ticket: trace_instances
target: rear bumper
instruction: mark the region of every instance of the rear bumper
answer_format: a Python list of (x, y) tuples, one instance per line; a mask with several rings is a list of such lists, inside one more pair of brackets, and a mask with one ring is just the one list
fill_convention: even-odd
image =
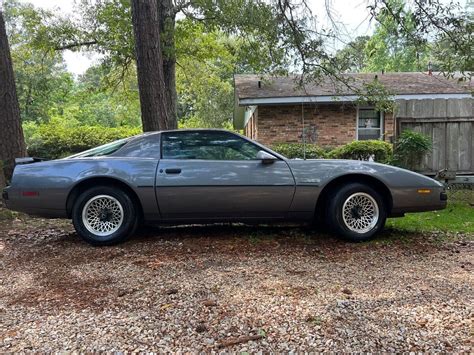
[(20, 191), (11, 187), (6, 187), (2, 192), (2, 198), (7, 208), (11, 210), (28, 214), (41, 217), (50, 218), (67, 218), (67, 214), (65, 209), (59, 209), (45, 208), (40, 202), (42, 201), (34, 201), (34, 198), (30, 199), (22, 198)]
[(2, 194), (2, 198), (6, 203), (9, 199), (9, 197), (8, 193), (9, 187), (7, 187), (3, 189)]

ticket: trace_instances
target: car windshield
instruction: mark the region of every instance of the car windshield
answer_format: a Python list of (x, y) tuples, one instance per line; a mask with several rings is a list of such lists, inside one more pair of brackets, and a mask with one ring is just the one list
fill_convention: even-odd
[(126, 138), (120, 140), (114, 141), (98, 147), (93, 148), (77, 154), (66, 157), (65, 159), (82, 158), (87, 157), (91, 157), (104, 156), (109, 155), (115, 152), (129, 142), (131, 138)]

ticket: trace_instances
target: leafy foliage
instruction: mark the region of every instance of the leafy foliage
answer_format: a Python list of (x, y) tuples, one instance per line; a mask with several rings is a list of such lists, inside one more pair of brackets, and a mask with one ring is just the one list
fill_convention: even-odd
[(122, 83), (116, 87), (109, 87), (106, 81), (110, 73), (105, 65), (98, 65), (89, 68), (75, 83), (74, 89), (67, 103), (61, 112), (52, 112), (52, 117), (59, 115), (60, 116), (70, 120), (72, 119), (86, 125), (99, 125), (111, 127), (115, 127), (124, 125), (133, 126), (140, 126), (140, 108), (138, 94), (138, 88), (134, 68), (122, 78)]
[(383, 141), (377, 140), (366, 140), (364, 141), (354, 141), (343, 146), (335, 149), (329, 153), (329, 157), (339, 159), (344, 159), (363, 160), (367, 161), (372, 159), (377, 162), (386, 163), (390, 161), (392, 156), (392, 148), (391, 144)]
[[(48, 122), (51, 118), (60, 117), (87, 125), (100, 125), (114, 127), (121, 125), (140, 126), (140, 113), (135, 68), (132, 64), (127, 72), (120, 72), (104, 64), (91, 67), (82, 75), (76, 79), (66, 69), (61, 51), (56, 51), (42, 44), (48, 38), (51, 28), (45, 26), (43, 22), (49, 23), (53, 19), (53, 15), (46, 11), (38, 9), (27, 3), (21, 3), (16, 0), (8, 0), (5, 4), (6, 21), (11, 45), (11, 49), (21, 113), (23, 122)], [(116, 86), (111, 85), (110, 79), (120, 75), (121, 84)]]
[(36, 9), (30, 4), (25, 4), (10, 0), (5, 3), (5, 15), (9, 38), (16, 82), (17, 93), (19, 101), (22, 121), (47, 121), (51, 110), (60, 108), (65, 104), (73, 88), (73, 77), (66, 69), (60, 53), (41, 50), (31, 45), (31, 28), (35, 28), (40, 25), (42, 20), (51, 15), (45, 11)]
[[(176, 58), (179, 64), (187, 58), (200, 59), (214, 53), (206, 52), (198, 46), (199, 40), (195, 44), (187, 47), (180, 44), (190, 42), (184, 37), (189, 37), (188, 33), (179, 29), (179, 23), (183, 21), (197, 26), (206, 33), (219, 32), (230, 38), (239, 38), (241, 42), (237, 54), (242, 60), (239, 65), (241, 71), (251, 69), (255, 71), (284, 69), (287, 64), (282, 46), (286, 44), (280, 41), (278, 27), (280, 23), (273, 5), (262, 1), (240, 0), (212, 1), (179, 1), (169, 13), (170, 26), (174, 23), (174, 17), (179, 11), (184, 18), (177, 21), (178, 28), (166, 28), (163, 34), (164, 42), (169, 39), (176, 44), (164, 49), (164, 56)], [(131, 17), (131, 6), (129, 0), (79, 0), (76, 9), (79, 15), (76, 19), (69, 17), (62, 17), (51, 23), (44, 22), (42, 29), (56, 35), (47, 37), (35, 36), (36, 43), (45, 48), (80, 50), (92, 50), (102, 54), (102, 63), (111, 68), (127, 71), (135, 61), (135, 47)]]
[[(130, 4), (129, 0), (118, 0), (80, 1), (77, 10), (80, 20), (57, 16), (29, 5), (24, 5), (16, 0), (8, 0), (10, 5), (12, 34), (21, 33), (26, 47), (39, 58), (54, 58), (56, 65), (42, 62), (38, 66), (38, 75), (33, 75), (31, 65), (19, 53), (15, 58), (15, 66), (18, 70), (17, 78), (32, 81), (28, 87), (18, 80), (21, 102), (24, 121), (46, 122), (53, 117), (73, 119), (87, 125), (101, 125), (115, 127), (119, 125), (140, 126), (140, 108), (136, 75), (133, 32), (131, 23)], [(207, 2), (194, 2), (192, 13), (188, 7), (186, 18), (177, 21), (174, 31), (175, 40), (174, 55), (178, 61), (176, 69), (178, 102), (178, 117), (180, 127), (214, 127), (231, 128), (233, 105), (233, 72), (274, 70), (284, 61), (275, 42), (263, 37), (269, 34), (258, 30), (263, 21), (271, 21), (273, 15), (267, 5), (252, 3), (246, 11), (247, 16), (252, 13), (253, 19), (247, 18), (241, 12), (241, 1), (220, 3), (220, 9)], [(61, 48), (73, 50), (96, 51), (101, 54), (100, 62), (75, 81), (67, 71), (68, 81), (63, 76), (64, 66)], [(45, 103), (37, 110), (28, 109), (26, 102)], [(23, 66), (29, 69), (28, 75), (21, 75)], [(202, 14), (208, 16), (204, 22), (196, 18)], [(237, 33), (238, 28), (245, 28), (245, 33)], [(54, 88), (57, 93), (53, 93), (44, 86)], [(38, 89), (31, 92), (29, 88)], [(272, 56), (267, 55), (272, 50)]]
[(337, 51), (336, 56), (342, 71), (353, 72), (359, 72), (363, 70), (367, 65), (367, 57), (366, 50), (367, 42), (372, 38), (368, 36), (359, 36), (352, 41), (348, 43), (345, 47)]
[(53, 159), (62, 157), (89, 149), (115, 140), (135, 135), (142, 131), (138, 128), (125, 126), (121, 127), (112, 128), (100, 126), (85, 126), (76, 124), (72, 124), (62, 119), (53, 119), (51, 122), (38, 124), (32, 123), (25, 124), (25, 137), (27, 145), (28, 154), (31, 156)]
[(450, 77), (456, 72), (461, 72), (461, 79), (467, 79), (472, 76), (474, 68), (474, 60), (472, 56), (472, 37), (474, 22), (472, 9), (474, 5), (467, 3), (465, 11), (453, 3), (449, 4), (436, 0), (427, 2), (421, 1), (409, 2), (405, 0), (376, 0), (369, 4), (370, 11), (376, 22), (375, 30), (372, 36), (362, 36), (349, 43), (342, 49), (337, 52), (336, 58), (339, 62), (342, 70), (359, 72), (392, 72), (427, 71), (429, 66), (434, 71), (440, 71)]
[(306, 144), (305, 146), (301, 143), (279, 143), (281, 144), (276, 144), (271, 147), (274, 151), (281, 154), (289, 159), (293, 159), (297, 158), (302, 159), (306, 156), (306, 159), (316, 159), (325, 158), (327, 154), (324, 149), (313, 144)]
[[(384, 41), (374, 34), (374, 47), (369, 43), (367, 47), (372, 52), (374, 60), (367, 66), (369, 71), (376, 64), (383, 69), (392, 70), (391, 65), (395, 66), (395, 71), (426, 70), (428, 58), (433, 57), (436, 70), (441, 70), (446, 76), (453, 76), (456, 71), (460, 71), (462, 80), (471, 78), (474, 67), (472, 45), (473, 21), (472, 4), (467, 3), (466, 9), (462, 9), (458, 3), (453, 2), (447, 3), (442, 0), (434, 0), (426, 1), (416, 0), (411, 3), (403, 0), (375, 0), (369, 6), (371, 14), (379, 23), (380, 34)], [(385, 54), (391, 54), (388, 58), (392, 57), (393, 61), (384, 63)], [(385, 47), (384, 42), (390, 44)]]
[[(386, 6), (378, 12), (376, 16), (377, 26), (374, 33), (366, 43), (365, 50), (366, 65), (364, 67), (363, 71), (374, 72), (384, 70), (388, 72), (421, 71), (427, 71), (430, 54), (430, 49), (427, 41), (416, 37), (416, 20), (413, 13), (406, 5), (404, 0), (386, 0)], [(399, 17), (403, 12), (403, 18)]]
[(177, 82), (179, 126), (191, 128), (200, 127), (231, 128), (233, 105), (233, 88), (232, 75), (239, 60), (238, 53), (240, 43), (230, 38), (221, 32), (216, 30), (208, 32), (202, 24), (186, 20), (177, 22), (176, 35), (182, 40), (177, 45), (177, 52), (183, 52), (186, 48), (195, 54), (184, 56), (179, 60), (177, 70)]
[(392, 95), (389, 90), (376, 79), (371, 82), (364, 82), (360, 91), (360, 94), (356, 102), (360, 105), (367, 105), (375, 107), (376, 111), (387, 112), (393, 112), (395, 106), (395, 102)]
[(394, 146), (394, 152), (393, 163), (397, 165), (411, 170), (415, 170), (419, 169), (421, 163), (424, 155), (431, 150), (432, 145), (430, 139), (422, 134), (411, 130), (405, 130), (399, 136)]

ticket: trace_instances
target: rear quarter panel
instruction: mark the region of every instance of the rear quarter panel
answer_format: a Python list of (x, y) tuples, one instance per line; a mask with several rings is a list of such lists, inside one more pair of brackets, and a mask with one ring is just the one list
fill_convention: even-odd
[[(16, 167), (9, 192), (10, 199), (7, 207), (32, 214), (57, 217), (66, 217), (66, 203), (70, 192), (77, 184), (88, 179), (99, 177), (106, 177), (118, 180), (128, 185), (137, 195), (142, 203), (144, 210), (157, 211), (156, 199), (153, 192), (158, 159), (134, 158), (101, 157), (95, 158), (58, 160), (25, 165), (20, 165)], [(30, 196), (24, 196), (24, 192), (35, 191), (38, 195)]]

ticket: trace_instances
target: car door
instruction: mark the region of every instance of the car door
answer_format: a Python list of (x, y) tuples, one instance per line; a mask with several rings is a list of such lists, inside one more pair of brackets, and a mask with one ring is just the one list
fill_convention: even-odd
[(284, 160), (276, 159), (272, 164), (264, 164), (255, 157), (261, 148), (253, 143), (237, 135), (223, 131), (175, 131), (162, 133), (162, 150), (156, 178), (156, 194), (161, 214), (164, 219), (201, 219), (256, 218), (260, 217), (281, 218), (286, 216), (294, 194), (295, 182), (288, 164)]

